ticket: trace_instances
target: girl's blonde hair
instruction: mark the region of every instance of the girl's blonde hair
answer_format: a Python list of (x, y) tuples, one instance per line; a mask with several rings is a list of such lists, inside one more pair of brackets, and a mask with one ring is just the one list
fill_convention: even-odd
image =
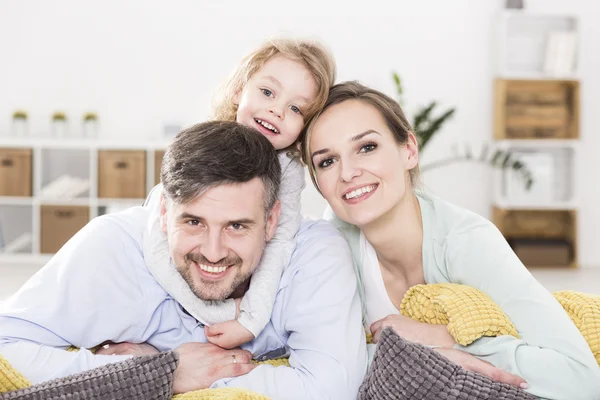
[[(320, 192), (316, 178), (316, 172), (315, 167), (310, 156), (310, 139), (315, 124), (319, 116), (329, 108), (337, 104), (350, 100), (358, 100), (371, 105), (379, 111), (393, 135), (396, 142), (400, 145), (405, 145), (408, 141), (409, 133), (414, 132), (412, 127), (399, 104), (395, 100), (381, 92), (363, 85), (356, 81), (347, 81), (335, 85), (331, 89), (326, 103), (316, 116), (311, 121), (306, 130), (303, 146), (302, 156), (304, 162), (307, 166), (313, 183), (316, 189)], [(409, 171), (410, 182), (413, 188), (419, 183), (419, 166), (417, 165)]]
[[(326, 102), (329, 90), (333, 86), (336, 76), (336, 68), (335, 61), (329, 49), (319, 42), (313, 40), (284, 38), (274, 38), (264, 42), (244, 58), (216, 99), (213, 109), (213, 120), (235, 121), (238, 108), (234, 101), (235, 95), (241, 92), (248, 81), (265, 63), (275, 56), (280, 55), (304, 65), (314, 77), (317, 88), (316, 98), (304, 112), (304, 120), (306, 125), (319, 112)], [(296, 142), (303, 143), (304, 129)], [(296, 149), (293, 144), (288, 150)]]

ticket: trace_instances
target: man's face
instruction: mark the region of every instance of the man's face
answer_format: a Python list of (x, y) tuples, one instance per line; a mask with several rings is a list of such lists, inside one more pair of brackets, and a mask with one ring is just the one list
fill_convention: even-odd
[(271, 239), (276, 229), (280, 207), (278, 201), (267, 217), (264, 207), (264, 184), (258, 177), (246, 183), (222, 185), (210, 189), (187, 204), (178, 204), (161, 199), (161, 228), (167, 234), (171, 256), (177, 269), (197, 297), (204, 300), (223, 300), (227, 298), (252, 275), (261, 258), (265, 244)]

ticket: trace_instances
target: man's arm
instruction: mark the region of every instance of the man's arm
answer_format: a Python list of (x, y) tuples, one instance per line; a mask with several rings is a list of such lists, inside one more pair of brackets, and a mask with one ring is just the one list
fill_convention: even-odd
[(298, 244), (290, 265), (282, 277), (282, 284), (276, 300), (272, 322), (275, 328), (290, 349), (290, 367), (277, 367), (261, 365), (247, 375), (227, 381), (216, 382), (212, 387), (244, 387), (273, 398), (300, 399), (355, 399), (366, 370), (367, 362), (366, 343), (356, 282), (349, 248), (342, 236), (328, 223), (321, 221), (308, 226), (304, 226), (298, 236)]
[(13, 296), (0, 308), (0, 352), (22, 373), (34, 383), (68, 375), (109, 363), (124, 360), (123, 356), (97, 356), (86, 350), (78, 352), (66, 352), (67, 348), (72, 345), (83, 348), (91, 348), (107, 340), (117, 342), (133, 340), (142, 329), (139, 325), (147, 306), (135, 264), (138, 258), (143, 261), (143, 257), (131, 255), (137, 251), (123, 229), (107, 218), (100, 218), (91, 222), (73, 237), (60, 251)]

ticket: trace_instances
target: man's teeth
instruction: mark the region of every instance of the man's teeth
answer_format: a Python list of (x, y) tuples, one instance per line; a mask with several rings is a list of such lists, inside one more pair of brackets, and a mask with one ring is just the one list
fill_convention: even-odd
[(227, 268), (227, 266), (223, 266), (219, 267), (203, 265), (204, 264), (198, 264), (201, 270), (212, 273), (219, 273), (224, 272)]
[(275, 133), (279, 133), (277, 129), (272, 125), (269, 123), (265, 121), (259, 120), (261, 119), (256, 119), (256, 122), (260, 124), (266, 128), (274, 132)]
[(372, 185), (370, 186), (366, 186), (348, 193), (344, 196), (347, 199), (352, 199), (358, 197), (363, 194), (366, 193), (373, 191), (376, 187), (376, 185)]

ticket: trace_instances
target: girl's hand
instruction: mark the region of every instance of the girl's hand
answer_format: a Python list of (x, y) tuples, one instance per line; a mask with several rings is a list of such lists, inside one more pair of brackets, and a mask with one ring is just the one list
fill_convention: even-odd
[(236, 320), (232, 320), (210, 326), (205, 326), (205, 334), (209, 342), (222, 348), (227, 349), (231, 349), (237, 347), (254, 339), (254, 335), (250, 331), (245, 328)]
[(398, 335), (407, 340), (416, 343), (427, 345), (433, 345), (451, 349), (456, 343), (454, 339), (448, 332), (446, 325), (432, 324), (423, 323), (404, 316), (392, 314), (373, 323), (370, 328), (373, 338), (374, 343), (378, 342), (382, 330), (386, 327), (391, 327)]

